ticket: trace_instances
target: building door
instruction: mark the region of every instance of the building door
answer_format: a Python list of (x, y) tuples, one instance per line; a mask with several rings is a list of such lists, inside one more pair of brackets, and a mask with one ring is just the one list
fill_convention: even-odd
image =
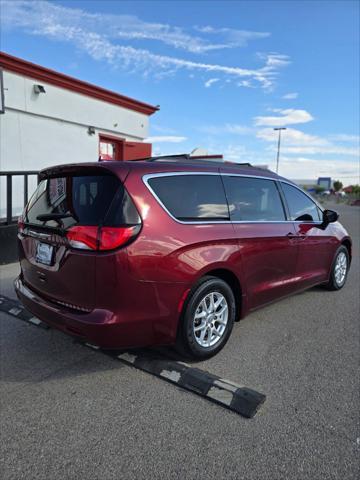
[(124, 160), (124, 141), (120, 139), (113, 137), (109, 137), (100, 135), (99, 140), (99, 160), (105, 161), (114, 160), (120, 161)]
[(152, 144), (140, 142), (130, 142), (115, 137), (100, 135), (99, 140), (99, 160), (104, 161), (113, 161), (136, 160), (151, 157), (152, 148)]
[(152, 151), (152, 144), (140, 142), (130, 142), (126, 141), (124, 145), (124, 160), (134, 160), (151, 157)]

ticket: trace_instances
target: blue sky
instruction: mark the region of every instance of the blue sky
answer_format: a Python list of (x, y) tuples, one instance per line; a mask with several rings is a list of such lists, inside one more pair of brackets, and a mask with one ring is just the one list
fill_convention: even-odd
[(211, 153), (223, 153), (228, 160), (275, 166), (276, 144), (273, 127), (286, 126), (283, 137), (280, 173), (291, 178), (312, 178), (329, 175), (347, 184), (359, 181), (359, 2), (355, 1), (188, 1), (177, 2), (133, 1), (1, 1), (1, 50), (149, 103), (160, 105), (161, 110), (152, 117), (150, 137), (156, 154), (189, 152), (196, 147), (205, 147)]

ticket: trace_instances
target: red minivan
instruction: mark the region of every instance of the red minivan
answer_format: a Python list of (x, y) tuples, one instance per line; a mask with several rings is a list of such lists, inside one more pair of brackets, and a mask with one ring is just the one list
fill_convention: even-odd
[(295, 184), (269, 171), (247, 165), (220, 163), (169, 157), (132, 162), (106, 162), (64, 165), (41, 171), (39, 185), (20, 218), (18, 235), (21, 272), (15, 284), (18, 297), (30, 312), (51, 326), (104, 348), (142, 347), (160, 345), (176, 345), (183, 353), (196, 358), (205, 358), (215, 354), (226, 344), (235, 322), (252, 310), (282, 297), (319, 284), (336, 291), (344, 286), (351, 260), (351, 239), (339, 222), (337, 213), (325, 210)]

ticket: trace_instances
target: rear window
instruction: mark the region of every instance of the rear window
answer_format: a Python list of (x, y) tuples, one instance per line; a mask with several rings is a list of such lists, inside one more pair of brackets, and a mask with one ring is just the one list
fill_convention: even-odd
[(223, 186), (221, 179), (219, 175), (173, 175), (171, 176), (165, 176), (155, 177), (148, 180), (149, 185), (165, 207), (175, 218), (185, 221), (229, 220), (229, 214)]
[(77, 225), (83, 225), (94, 226), (98, 225), (115, 226), (133, 224), (138, 224), (140, 220), (136, 209), (131, 199), (119, 179), (112, 175), (80, 175), (76, 176), (55, 177), (42, 180), (29, 202), (26, 213), (25, 222), (34, 225), (58, 228), (67, 228)]

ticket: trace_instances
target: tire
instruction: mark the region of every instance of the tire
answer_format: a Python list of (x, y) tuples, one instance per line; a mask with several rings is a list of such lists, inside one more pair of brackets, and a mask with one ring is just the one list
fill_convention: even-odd
[(199, 360), (208, 358), (219, 352), (225, 345), (231, 333), (234, 323), (236, 315), (236, 305), (233, 291), (226, 282), (216, 277), (205, 276), (192, 288), (184, 305), (177, 336), (176, 348), (179, 353), (184, 356)]
[(331, 270), (329, 282), (324, 286), (329, 290), (333, 291), (340, 290), (345, 285), (349, 269), (350, 263), (349, 254), (347, 248), (344, 246), (340, 246), (336, 252), (332, 265)]

